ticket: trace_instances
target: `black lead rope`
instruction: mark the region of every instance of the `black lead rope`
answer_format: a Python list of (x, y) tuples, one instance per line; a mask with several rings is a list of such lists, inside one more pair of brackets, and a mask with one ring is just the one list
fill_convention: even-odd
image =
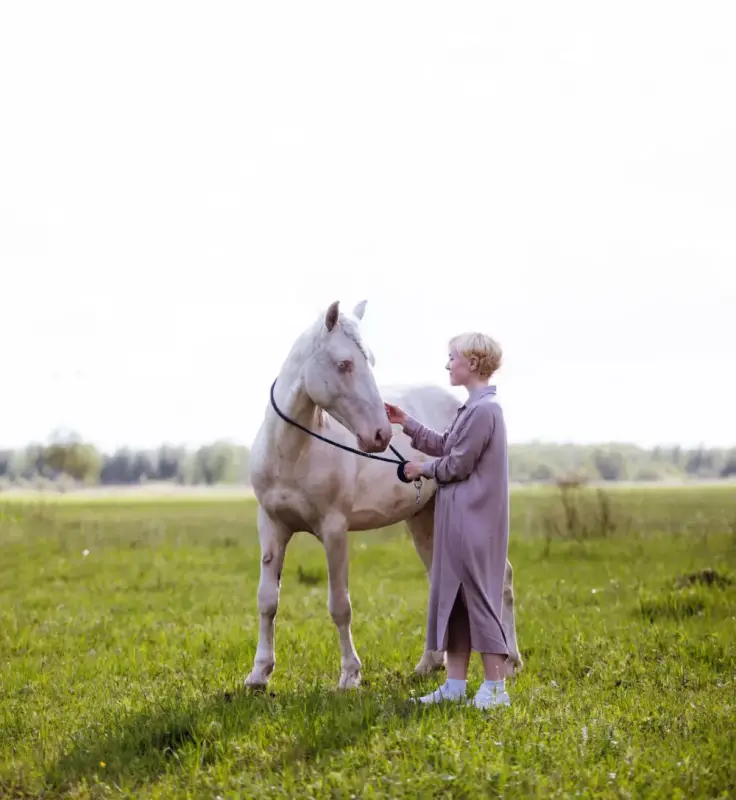
[(411, 483), (414, 481), (407, 477), (404, 470), (404, 465), (409, 462), (389, 443), (389, 448), (399, 459), (393, 459), (362, 451), (348, 446), (327, 438), (319, 434), (291, 419), (282, 412), (278, 407), (275, 401), (274, 392), (276, 381), (274, 381), (270, 390), (270, 397), (271, 403), (275, 411), (284, 421), (301, 430), (311, 436), (331, 445), (343, 450), (363, 457), (398, 465), (397, 470), (397, 475), (400, 480), (405, 483)]

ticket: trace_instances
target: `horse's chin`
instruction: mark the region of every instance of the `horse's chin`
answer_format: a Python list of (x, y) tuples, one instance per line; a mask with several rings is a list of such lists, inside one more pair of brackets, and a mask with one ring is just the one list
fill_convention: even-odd
[(360, 436), (356, 434), (356, 442), (358, 446), (358, 449), (365, 453), (371, 454), (372, 453), (381, 453), (385, 451), (386, 447), (367, 446)]
[(365, 453), (369, 453), (380, 452), (377, 448), (366, 445), (362, 438), (357, 434), (356, 439), (357, 443), (360, 450)]

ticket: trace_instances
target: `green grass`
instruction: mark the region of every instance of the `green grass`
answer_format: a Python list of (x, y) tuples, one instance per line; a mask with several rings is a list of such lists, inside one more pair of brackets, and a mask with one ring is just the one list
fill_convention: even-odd
[[(568, 529), (557, 498), (542, 490), (513, 493), (511, 558), (515, 571), (518, 637), (526, 669), (511, 685), (512, 707), (488, 714), (467, 708), (411, 708), (406, 698), (434, 687), (439, 678), (415, 678), (411, 672), (422, 651), (428, 585), (421, 564), (402, 528), (351, 536), (351, 587), (354, 639), (364, 665), (362, 688), (338, 693), (339, 647), (327, 606), (324, 552), (312, 537), (297, 535), (287, 553), (276, 633), (277, 665), (268, 693), (249, 693), (240, 687), (252, 664), (257, 637), (256, 588), (260, 561), (252, 500), (24, 503), (0, 504), (0, 797), (398, 797), (559, 796), (650, 797), (732, 796), (736, 790), (736, 493), (732, 488), (612, 490), (608, 511), (592, 493), (577, 499), (579, 526)], [(480, 679), (478, 663), (472, 663), (472, 689)]]

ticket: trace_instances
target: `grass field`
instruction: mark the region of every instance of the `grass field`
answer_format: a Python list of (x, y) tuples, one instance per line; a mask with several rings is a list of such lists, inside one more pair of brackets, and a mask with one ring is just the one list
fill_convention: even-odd
[[(403, 528), (350, 536), (354, 640), (364, 665), (362, 688), (338, 693), (339, 655), (336, 632), (328, 613), (324, 551), (310, 536), (297, 535), (287, 553), (276, 632), (277, 666), (268, 693), (249, 693), (241, 688), (256, 646), (259, 555), (253, 500), (237, 499), (0, 502), (0, 797), (477, 797), (481, 796), (734, 797), (736, 786), (736, 487), (612, 490), (607, 499), (588, 492), (564, 509), (558, 496), (539, 490), (513, 492), (511, 557), (515, 572), (518, 637), (526, 668), (511, 684), (512, 707), (487, 713), (463, 707), (411, 708), (406, 698), (434, 687), (441, 677), (416, 679), (411, 672), (422, 651), (428, 582)], [(480, 679), (478, 664), (472, 664), (472, 690)]]

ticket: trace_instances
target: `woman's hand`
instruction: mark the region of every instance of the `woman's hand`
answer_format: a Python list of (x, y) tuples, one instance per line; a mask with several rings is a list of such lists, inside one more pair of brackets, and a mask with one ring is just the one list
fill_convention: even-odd
[(404, 425), (407, 416), (405, 412), (398, 406), (387, 403), (383, 403), (390, 423), (395, 424)]
[(422, 477), (422, 464), (418, 462), (406, 462), (403, 467), (404, 473), (408, 479), (413, 480)]

